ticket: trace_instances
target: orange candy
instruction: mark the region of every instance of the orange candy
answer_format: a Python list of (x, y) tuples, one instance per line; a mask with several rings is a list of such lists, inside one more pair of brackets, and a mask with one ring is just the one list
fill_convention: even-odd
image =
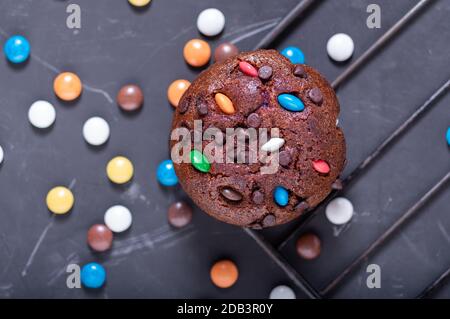
[(213, 283), (217, 286), (221, 288), (228, 288), (234, 285), (238, 278), (238, 270), (236, 264), (229, 260), (222, 260), (215, 263), (211, 269), (210, 274), (211, 279)]
[(82, 91), (82, 84), (80, 78), (76, 74), (69, 72), (63, 72), (56, 77), (54, 81), (54, 90), (56, 95), (61, 99), (65, 101), (70, 101), (74, 100), (79, 97)]
[(202, 40), (198, 39), (194, 39), (187, 42), (183, 50), (184, 58), (188, 64), (195, 67), (199, 67), (203, 66), (209, 62), (211, 55), (211, 49), (208, 43)]
[(215, 96), (215, 100), (222, 112), (226, 114), (233, 114), (235, 113), (235, 109), (231, 100), (225, 95), (221, 93), (217, 93)]
[(189, 87), (191, 83), (187, 80), (179, 79), (171, 83), (167, 91), (167, 95), (168, 99), (172, 106), (177, 107), (181, 98), (184, 93)]

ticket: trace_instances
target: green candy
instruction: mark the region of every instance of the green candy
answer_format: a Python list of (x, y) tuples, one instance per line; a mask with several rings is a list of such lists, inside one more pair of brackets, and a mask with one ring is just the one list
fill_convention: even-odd
[(192, 150), (190, 154), (190, 156), (191, 164), (198, 170), (202, 172), (207, 173), (209, 172), (211, 166), (206, 156), (199, 151), (197, 150)]

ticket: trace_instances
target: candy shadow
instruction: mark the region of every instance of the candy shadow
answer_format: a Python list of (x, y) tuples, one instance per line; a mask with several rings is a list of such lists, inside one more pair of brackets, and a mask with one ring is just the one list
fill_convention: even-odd
[(143, 14), (147, 12), (149, 10), (153, 3), (153, 1), (150, 2), (150, 3), (144, 6), (140, 7), (134, 6), (130, 3), (128, 1), (128, 4), (135, 13), (139, 14)]
[(31, 127), (33, 132), (37, 135), (41, 136), (45, 136), (49, 134), (53, 129), (54, 128), (54, 124), (53, 123), (50, 127), (44, 128), (38, 128), (34, 126), (30, 123), (30, 127)]
[(11, 69), (15, 72), (19, 72), (23, 71), (23, 69), (30, 63), (31, 55), (28, 59), (21, 63), (14, 63), (8, 60), (7, 61), (8, 64)]
[(109, 143), (110, 138), (106, 142), (100, 145), (96, 146), (90, 144), (85, 141), (85, 144), (90, 152), (95, 153), (99, 153), (103, 151), (107, 146)]
[(139, 115), (142, 111), (142, 110), (145, 106), (145, 102), (137, 109), (132, 111), (128, 111), (124, 110), (123, 109), (119, 107), (120, 113), (125, 117), (129, 118), (133, 118)]
[(340, 68), (348, 66), (354, 60), (354, 56), (353, 54), (350, 58), (344, 61), (336, 61), (332, 59), (328, 56), (328, 60), (335, 66), (340, 67)]

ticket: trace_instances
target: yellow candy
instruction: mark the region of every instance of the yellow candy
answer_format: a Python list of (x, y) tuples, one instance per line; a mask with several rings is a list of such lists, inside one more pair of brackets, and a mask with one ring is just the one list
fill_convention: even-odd
[(117, 156), (108, 162), (106, 170), (108, 178), (113, 182), (117, 184), (122, 184), (130, 181), (133, 176), (134, 170), (132, 162), (128, 158), (121, 156)]
[(131, 5), (138, 7), (142, 7), (147, 5), (152, 1), (150, 0), (128, 0)]
[(233, 114), (235, 113), (235, 109), (231, 100), (225, 95), (221, 93), (217, 93), (215, 96), (215, 100), (222, 112), (226, 114)]
[(48, 209), (52, 212), (56, 214), (64, 214), (70, 211), (73, 206), (74, 202), (74, 197), (72, 192), (67, 187), (59, 186), (54, 188), (49, 191), (46, 198), (46, 202)]

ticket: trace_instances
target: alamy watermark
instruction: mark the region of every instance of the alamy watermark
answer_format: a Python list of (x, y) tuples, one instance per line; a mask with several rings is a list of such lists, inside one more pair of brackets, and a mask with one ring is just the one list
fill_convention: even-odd
[(81, 7), (77, 4), (69, 4), (66, 8), (66, 13), (70, 14), (66, 17), (66, 25), (68, 29), (74, 30), (74, 34), (78, 33), (81, 28)]
[(369, 4), (367, 7), (366, 12), (371, 14), (367, 17), (366, 24), (369, 29), (371, 29), (377, 28), (377, 29), (381, 28), (381, 7), (377, 4)]

